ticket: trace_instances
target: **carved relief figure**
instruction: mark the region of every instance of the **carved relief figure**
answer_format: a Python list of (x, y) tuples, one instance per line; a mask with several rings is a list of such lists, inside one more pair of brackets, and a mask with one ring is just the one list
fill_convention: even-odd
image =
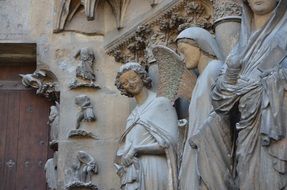
[(177, 115), (169, 100), (163, 97), (156, 97), (156, 94), (150, 91), (151, 85), (151, 80), (144, 68), (137, 63), (130, 62), (122, 66), (119, 71), (116, 78), (116, 85), (123, 95), (130, 97), (134, 97), (137, 103), (137, 107), (132, 112), (128, 118), (125, 131), (121, 137), (119, 147), (116, 154), (115, 165), (117, 169), (117, 173), (121, 179), (121, 189), (124, 190), (172, 190), (177, 189), (177, 172), (176, 157), (177, 131)]
[(98, 173), (98, 167), (94, 158), (89, 154), (83, 151), (79, 151), (77, 154), (77, 157), (75, 162), (72, 167), (65, 172), (66, 174), (66, 181), (69, 181), (66, 185), (66, 189), (82, 188), (86, 188), (96, 190), (98, 189), (96, 185), (92, 183), (92, 176)]
[(79, 55), (80, 55), (81, 65), (76, 68), (76, 75), (77, 79), (71, 84), (70, 83), (70, 88), (72, 89), (80, 87), (88, 87), (99, 88), (95, 81), (96, 81), (96, 77), (94, 73), (93, 67), (95, 59), (94, 53), (92, 49), (88, 48), (81, 48), (83, 49), (79, 50), (75, 57), (76, 57)]
[(77, 118), (76, 129), (78, 129), (80, 128), (80, 124), (82, 121), (91, 122), (95, 121), (96, 119), (93, 109), (93, 105), (92, 107), (90, 99), (88, 96), (84, 95), (80, 95), (75, 98), (75, 104), (79, 106), (81, 110), (78, 115)]
[(59, 109), (59, 104), (57, 101), (55, 106), (51, 106), (50, 111), (49, 119), (48, 123), (50, 127), (50, 147), (54, 147), (58, 142), (59, 125), (60, 112)]
[(58, 175), (57, 168), (58, 152), (55, 152), (54, 155), (54, 157), (47, 160), (47, 161), (44, 168), (46, 173), (46, 178), (48, 186), (51, 190), (57, 190), (57, 183)]
[[(226, 61), (227, 67), (226, 71), (218, 79), (212, 93), (212, 103), (216, 112), (224, 118), (232, 117), (230, 121), (236, 121), (235, 130), (236, 133), (234, 141), (236, 143), (234, 157), (234, 176), (237, 189), (252, 190), (287, 189), (287, 140), (286, 136), (287, 130), (286, 110), (287, 102), (286, 95), (287, 73), (287, 63), (286, 54), (287, 40), (286, 36), (287, 26), (287, 0), (282, 0), (278, 1), (274, 0), (245, 0), (243, 4), (243, 17), (239, 42), (228, 57)], [(222, 189), (219, 185), (215, 183), (209, 183), (209, 189)], [(207, 161), (202, 157), (203, 164), (199, 166), (203, 170), (210, 165), (203, 162)], [(202, 152), (206, 152), (211, 146), (203, 147)], [(212, 124), (210, 128), (215, 127), (219, 124)], [(214, 150), (216, 154), (220, 154), (218, 150)], [(218, 141), (223, 137), (217, 136)]]

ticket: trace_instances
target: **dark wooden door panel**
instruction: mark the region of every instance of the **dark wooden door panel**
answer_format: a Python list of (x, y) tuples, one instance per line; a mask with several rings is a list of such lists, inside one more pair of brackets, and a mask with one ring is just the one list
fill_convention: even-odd
[[(21, 90), (1, 91), (0, 89), (0, 105), (6, 104), (6, 106), (0, 107), (0, 121), (1, 137), (5, 135), (6, 139), (1, 141), (0, 152), (1, 157), (4, 156), (4, 167), (1, 171), (0, 184), (1, 190), (46, 190), (46, 186), (44, 168), (44, 164), (48, 157), (48, 137), (49, 131), (47, 123), (49, 112), (50, 102), (47, 101), (42, 97), (35, 96), (35, 92), (32, 90)], [(2, 133), (4, 130), (6, 134)]]
[(6, 134), (5, 151), (5, 164), (4, 175), (6, 179), (4, 183), (4, 189), (15, 189), (16, 176), (17, 168), (17, 147), (18, 143), (19, 119), (19, 115), (20, 111), (19, 109), (20, 99), (20, 95), (19, 93), (15, 93), (12, 91), (6, 91), (5, 93), (8, 97), (8, 106), (5, 111), (7, 114)]
[(0, 93), (0, 176), (1, 174), (0, 181), (0, 188), (1, 190), (4, 189), (5, 177), (4, 179), (5, 161), (5, 147), (6, 139), (7, 121), (8, 115), (6, 111), (6, 107), (8, 107), (8, 94), (6, 93)]

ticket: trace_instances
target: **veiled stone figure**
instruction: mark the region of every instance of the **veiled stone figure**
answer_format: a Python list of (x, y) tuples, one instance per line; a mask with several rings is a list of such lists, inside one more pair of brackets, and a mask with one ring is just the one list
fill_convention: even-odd
[[(178, 49), (180, 53), (182, 53), (185, 59), (185, 64), (188, 69), (192, 69), (197, 68), (199, 71), (199, 76), (193, 91), (189, 111), (189, 126), (187, 139), (198, 133), (209, 116), (216, 122), (224, 126), (227, 131), (230, 126), (226, 125), (230, 122), (226, 122), (218, 117), (215, 113), (212, 113), (213, 109), (210, 98), (211, 89), (222, 69), (223, 63), (219, 60), (223, 58), (216, 41), (208, 31), (198, 27), (192, 27), (187, 29), (186, 29), (179, 34), (177, 38)], [(182, 190), (199, 189), (202, 182), (198, 168), (198, 162), (197, 149), (190, 147), (189, 143), (186, 143), (184, 148), (182, 161), (179, 175), (180, 189)], [(223, 166), (219, 164), (220, 168), (214, 168), (218, 174), (215, 175), (225, 175), (225, 171), (228, 166)], [(223, 133), (222, 129), (218, 127), (212, 134), (207, 136), (209, 140), (218, 133), (221, 134)], [(231, 143), (226, 143), (222, 145), (222, 151), (229, 152), (231, 148)], [(210, 170), (209, 175), (213, 173)], [(226, 162), (222, 162), (223, 164), (227, 164)], [(218, 161), (213, 163), (220, 162)]]
[[(247, 190), (278, 190), (287, 189), (287, 141), (286, 137), (287, 125), (287, 100), (286, 96), (287, 78), (287, 61), (286, 57), (287, 53), (287, 0), (282, 0), (278, 1), (274, 0), (249, 0), (243, 2), (243, 16), (240, 39), (238, 44), (227, 58), (227, 68), (223, 75), (217, 81), (212, 93), (212, 103), (216, 112), (223, 116), (221, 117), (234, 116), (230, 111), (236, 109), (238, 112), (235, 116), (239, 116), (235, 129), (237, 133), (234, 165), (236, 185), (238, 189)], [(221, 187), (217, 187), (212, 184), (215, 190)]]
[(123, 95), (130, 97), (134, 97), (137, 103), (136, 107), (128, 117), (125, 131), (121, 137), (114, 164), (121, 179), (121, 190), (173, 190), (177, 189), (177, 175), (176, 154), (177, 134), (178, 136), (177, 125), (177, 116), (175, 110), (168, 99), (161, 97), (156, 97), (156, 94), (150, 91), (151, 85), (151, 80), (144, 68), (137, 63), (127, 63), (121, 67), (116, 78), (116, 85)]

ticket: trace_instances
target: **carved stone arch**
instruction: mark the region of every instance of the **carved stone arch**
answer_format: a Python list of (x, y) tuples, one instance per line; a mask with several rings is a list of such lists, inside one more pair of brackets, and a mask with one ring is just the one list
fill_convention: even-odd
[[(103, 33), (101, 29), (99, 29), (101, 26), (101, 19), (99, 19), (99, 11), (98, 7), (101, 0), (54, 0), (54, 30), (53, 28), (54, 33), (58, 33), (64, 31), (71, 31), (88, 34), (101, 34)], [(83, 22), (80, 24), (77, 22)]]
[(132, 0), (107, 0), (108, 4), (111, 6), (112, 10), (113, 13), (116, 19), (117, 28), (118, 30), (124, 27), (123, 24), (124, 24), (124, 20), (127, 9), (131, 1)]

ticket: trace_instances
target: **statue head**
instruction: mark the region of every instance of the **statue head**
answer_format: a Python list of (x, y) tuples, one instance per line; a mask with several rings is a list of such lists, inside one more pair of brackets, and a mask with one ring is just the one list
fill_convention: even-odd
[(130, 62), (120, 67), (120, 68), (117, 74), (115, 84), (119, 90), (120, 90), (122, 95), (125, 95), (129, 97), (133, 97), (141, 92), (143, 88), (145, 88), (150, 89), (152, 80), (151, 79), (148, 75), (148, 74), (145, 70), (140, 64), (134, 62)]
[(268, 14), (273, 11), (276, 7), (279, 0), (244, 0), (245, 3), (247, 3), (253, 12), (254, 14), (259, 15), (263, 15)]
[(206, 30), (202, 28), (198, 27), (191, 27), (182, 31), (177, 37), (176, 42), (177, 40), (178, 51), (184, 56), (185, 60), (186, 67), (190, 69), (196, 68), (198, 66), (200, 58), (201, 55), (204, 54), (212, 58), (222, 59), (222, 55), (216, 42), (212, 35)]

